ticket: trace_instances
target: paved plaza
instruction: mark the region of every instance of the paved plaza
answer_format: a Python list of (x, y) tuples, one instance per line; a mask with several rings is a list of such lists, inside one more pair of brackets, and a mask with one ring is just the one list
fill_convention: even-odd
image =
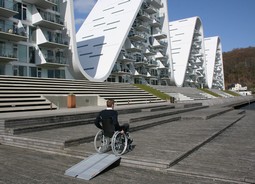
[[(74, 178), (64, 175), (65, 171), (91, 154), (95, 152), (91, 141), (79, 145), (66, 148), (64, 152), (57, 153), (33, 150), (4, 145), (0, 145), (0, 184), (46, 184), (53, 184), (58, 183), (65, 184), (76, 184), (89, 183), (94, 184), (121, 183), (125, 184), (136, 183), (141, 184), (156, 183), (160, 184), (173, 183), (255, 183), (255, 122), (254, 124), (255, 115), (254, 110), (249, 109), (243, 110), (235, 110), (219, 106), (214, 106), (200, 109), (193, 109), (192, 111), (175, 113), (178, 111), (172, 109), (168, 109), (169, 112), (175, 112), (172, 117), (181, 117), (180, 119), (133, 131), (131, 134), (134, 139), (134, 150), (123, 155), (119, 166), (113, 166), (104, 172), (89, 181)], [(140, 112), (132, 115), (141, 118)], [(123, 121), (125, 120), (127, 115), (120, 115)], [(91, 125), (90, 131), (97, 131)], [(131, 122), (131, 127), (139, 126)], [(43, 136), (41, 132), (37, 132), (38, 136)], [(165, 117), (158, 117), (157, 121)], [(148, 114), (153, 115), (153, 112), (147, 112)]]

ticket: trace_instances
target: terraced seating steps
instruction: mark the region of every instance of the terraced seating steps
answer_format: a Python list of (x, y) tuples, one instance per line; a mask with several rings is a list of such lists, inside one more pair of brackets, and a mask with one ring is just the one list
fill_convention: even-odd
[[(34, 94), (40, 95), (42, 99), (44, 95), (67, 95), (71, 93), (78, 95), (97, 95), (100, 97), (105, 99), (110, 98), (114, 98), (116, 102), (116, 105), (145, 104), (150, 103), (160, 103), (165, 101), (145, 91), (130, 84), (102, 82), (103, 83), (95, 82), (91, 82), (87, 80), (76, 80), (60, 79), (38, 78), (24, 77), (4, 76), (0, 76), (0, 104), (4, 102), (14, 106), (20, 105), (21, 107), (26, 106), (23, 111), (28, 111), (33, 109), (32, 106), (36, 106), (32, 103), (29, 103), (29, 100), (36, 102), (37, 98)], [(17, 102), (13, 96), (17, 97), (21, 96), (25, 97), (26, 95), (31, 97), (25, 101), (25, 98), (17, 98)], [(11, 111), (14, 109), (10, 108), (4, 110), (4, 112)], [(34, 107), (34, 110), (39, 110), (40, 103), (38, 101), (38, 109)], [(48, 103), (49, 109), (52, 109), (52, 104)], [(53, 105), (54, 109), (58, 108)], [(45, 108), (40, 109), (45, 111)], [(29, 105), (32, 108), (28, 108)], [(0, 107), (1, 110), (1, 104)]]

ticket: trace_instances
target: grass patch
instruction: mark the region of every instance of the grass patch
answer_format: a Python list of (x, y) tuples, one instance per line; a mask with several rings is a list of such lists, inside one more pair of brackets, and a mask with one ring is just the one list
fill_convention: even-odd
[(164, 100), (170, 100), (172, 97), (167, 94), (166, 94), (162, 92), (147, 85), (139, 84), (134, 84), (134, 86), (139, 87), (137, 88), (144, 89), (142, 90), (149, 92), (147, 93), (153, 94), (153, 95), (158, 97), (159, 98), (163, 99)]
[(200, 90), (213, 96), (218, 97), (223, 97), (221, 96), (220, 95), (209, 90), (205, 88), (201, 89), (203, 88), (197, 88)]
[(227, 90), (223, 90), (224, 92), (229, 94), (233, 96), (239, 96), (241, 95), (237, 93), (232, 91)]

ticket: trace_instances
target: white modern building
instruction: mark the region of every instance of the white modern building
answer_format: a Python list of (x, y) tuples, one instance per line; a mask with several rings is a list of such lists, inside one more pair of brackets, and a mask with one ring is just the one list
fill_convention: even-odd
[(67, 27), (67, 21), (65, 17), (71, 13), (72, 8), (69, 1), (59, 0), (0, 0), (0, 74), (4, 75), (38, 77), (55, 78), (73, 78), (70, 70), (70, 65), (69, 61), (72, 56), (70, 41), (71, 37), (70, 32)]
[(135, 83), (159, 85), (168, 85), (170, 82), (171, 72), (170, 74), (171, 63), (169, 38), (168, 21), (167, 0), (98, 0), (90, 13), (76, 35), (77, 47), (80, 64), (74, 65), (75, 73), (92, 81), (96, 81), (101, 82), (105, 81), (127, 83)]
[(222, 48), (220, 40), (221, 39), (217, 36), (213, 37), (205, 38), (205, 52), (206, 64), (207, 78), (208, 88), (218, 89), (223, 90), (225, 89), (224, 76), (223, 65)]
[(189, 18), (175, 21), (169, 22), (170, 37), (171, 45), (171, 50), (173, 66), (173, 72), (174, 76), (173, 79), (177, 87), (200, 87), (202, 88), (207, 86), (206, 74), (205, 65), (204, 42), (204, 36), (202, 23), (199, 17), (193, 17)]
[[(204, 37), (202, 23), (199, 17), (195, 17), (171, 22), (168, 19), (167, 0), (98, 0), (90, 13), (77, 33), (75, 29), (73, 0), (0, 0), (0, 75), (22, 76), (51, 78), (84, 79), (101, 82), (105, 81), (127, 83), (134, 83), (158, 85), (169, 85), (173, 83), (177, 86), (203, 87), (208, 85), (214, 87), (218, 85), (224, 87), (224, 77), (222, 64), (221, 48), (219, 41), (211, 51), (208, 50), (208, 65), (213, 65), (213, 71), (210, 66), (205, 71)], [(213, 81), (206, 79), (206, 71), (210, 71), (209, 76)], [(210, 61), (214, 57), (216, 62)]]

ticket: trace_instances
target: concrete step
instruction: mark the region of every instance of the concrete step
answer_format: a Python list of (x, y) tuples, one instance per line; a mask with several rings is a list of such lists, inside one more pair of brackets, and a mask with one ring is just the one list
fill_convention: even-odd
[(46, 140), (39, 140), (37, 137), (36, 139), (34, 138), (21, 137), (11, 136), (6, 135), (4, 136), (0, 136), (0, 143), (6, 145), (14, 146), (24, 148), (41, 151), (52, 152), (56, 152), (56, 153), (64, 149), (64, 144), (61, 142), (57, 142)]
[(52, 108), (50, 104), (42, 106), (30, 106), (14, 107), (6, 107), (0, 108), (0, 113), (11, 113), (15, 112), (28, 111), (35, 111), (48, 110), (52, 110), (57, 109), (53, 107)]
[(94, 123), (95, 119), (96, 118), (91, 118), (87, 119), (75, 120), (70, 121), (60, 122), (44, 124), (35, 125), (20, 127), (13, 128), (9, 128), (5, 129), (5, 134), (14, 135), (16, 135), (31, 132), (35, 132), (48, 130), (60, 128), (66, 127), (70, 127), (82, 125), (90, 124)]
[(199, 107), (194, 107), (179, 109), (169, 109), (161, 110), (159, 113), (158, 111), (154, 112), (144, 112), (139, 114), (133, 115), (132, 114), (132, 118), (131, 118), (126, 115), (119, 118), (124, 122), (128, 122), (129, 123), (141, 121), (151, 119), (158, 118), (159, 116), (161, 117), (174, 115), (182, 113), (189, 112), (201, 109), (207, 108), (207, 106), (197, 106)]
[(17, 107), (32, 106), (41, 106), (48, 105), (46, 106), (50, 105), (50, 102), (44, 100), (46, 99), (35, 99), (32, 101), (33, 100), (29, 100), (27, 103), (26, 99), (22, 99), (25, 101), (19, 102), (4, 102), (6, 103), (0, 102), (0, 108), (3, 107)]
[[(75, 146), (80, 144), (93, 141), (95, 135), (98, 130), (94, 124), (85, 124), (87, 125), (82, 125), (74, 127), (70, 127), (62, 128), (51, 130), (47, 130), (39, 132), (26, 133), (19, 135), (12, 135), (14, 136), (7, 135), (3, 135), (0, 143), (3, 144), (35, 149), (56, 151), (61, 150), (65, 147)], [(173, 121), (177, 121), (181, 118), (176, 116), (175, 117), (169, 116), (168, 117), (158, 118), (138, 122), (134, 123), (131, 123), (132, 129), (131, 127), (130, 131), (137, 131), (155, 126)]]

